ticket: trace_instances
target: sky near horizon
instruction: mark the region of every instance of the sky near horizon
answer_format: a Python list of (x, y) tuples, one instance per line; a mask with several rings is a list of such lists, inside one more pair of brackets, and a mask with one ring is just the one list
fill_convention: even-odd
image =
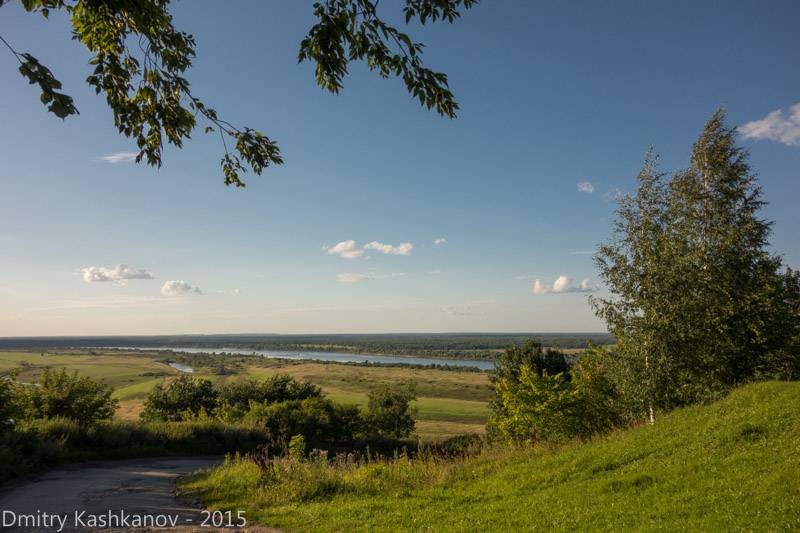
[[(603, 331), (605, 326), (591, 312), (586, 296), (605, 294), (590, 255), (609, 236), (616, 193), (632, 190), (646, 150), (654, 145), (667, 171), (686, 166), (692, 142), (716, 107), (726, 105), (731, 125), (739, 126), (768, 203), (762, 215), (774, 221), (772, 247), (793, 268), (800, 267), (800, 221), (796, 213), (800, 162), (800, 2), (483, 2), (454, 24), (412, 25), (408, 33), (426, 44), (425, 65), (446, 72), (461, 109), (456, 121), (442, 118), (411, 99), (398, 79), (383, 80), (354, 63), (341, 94), (331, 95), (315, 86), (312, 64), (296, 62), (298, 45), (313, 21), (312, 2), (177, 2), (171, 5), (177, 27), (196, 36), (198, 57), (188, 75), (195, 93), (229, 121), (261, 130), (280, 144), (286, 164), (246, 177), (247, 189), (225, 188), (218, 164), (221, 149), (218, 138), (197, 132), (181, 151), (166, 147), (160, 170), (130, 162), (136, 144), (116, 133), (111, 113), (83, 80), (89, 72), (87, 52), (71, 40), (64, 16), (54, 13), (49, 20), (26, 13), (15, 1), (0, 8), (0, 34), (18, 50), (30, 52), (51, 68), (82, 113), (62, 121), (45, 111), (35, 90), (19, 74), (14, 56), (0, 49), (0, 336), (208, 333), (304, 333), (432, 331)], [(400, 3), (382, 2), (379, 9), (392, 21), (400, 19)]]

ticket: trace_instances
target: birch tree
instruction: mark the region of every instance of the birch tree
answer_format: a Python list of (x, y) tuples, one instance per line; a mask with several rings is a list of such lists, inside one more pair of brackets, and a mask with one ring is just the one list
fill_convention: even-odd
[(667, 176), (657, 170), (657, 158), (650, 152), (639, 176), (637, 193), (620, 199), (612, 239), (600, 248), (595, 261), (611, 295), (591, 300), (597, 314), (606, 320), (610, 332), (616, 336), (618, 345), (612, 366), (617, 384), (636, 408), (653, 423), (656, 411), (710, 398), (759, 375), (785, 374), (797, 365), (796, 348), (791, 344), (798, 328), (796, 274), (784, 268), (781, 258), (768, 249), (771, 223), (761, 218), (762, 192), (748, 162), (748, 151), (736, 145), (736, 131), (725, 124), (725, 113), (721, 109), (713, 114), (693, 147), (689, 167)]

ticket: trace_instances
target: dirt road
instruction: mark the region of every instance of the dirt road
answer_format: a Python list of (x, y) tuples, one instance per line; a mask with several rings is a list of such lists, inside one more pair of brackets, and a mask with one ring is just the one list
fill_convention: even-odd
[[(205, 517), (199, 509), (178, 500), (173, 493), (175, 479), (180, 475), (218, 463), (220, 458), (197, 457), (183, 458), (166, 457), (118, 461), (107, 461), (82, 464), (51, 471), (25, 484), (9, 488), (0, 493), (0, 530), (5, 531), (121, 531), (213, 531), (216, 529), (199, 527)], [(145, 517), (143, 527), (134, 527), (137, 516)], [(106, 519), (105, 527), (96, 527), (101, 519)]]

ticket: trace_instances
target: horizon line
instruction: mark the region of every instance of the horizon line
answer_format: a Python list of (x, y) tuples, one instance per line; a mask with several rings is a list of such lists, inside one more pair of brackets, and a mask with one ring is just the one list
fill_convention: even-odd
[(200, 336), (301, 336), (327, 335), (331, 336), (338, 335), (360, 335), (364, 336), (375, 335), (504, 335), (580, 335), (584, 334), (595, 335), (611, 335), (606, 331), (481, 331), (439, 331), (433, 332), (403, 331), (401, 332), (385, 332), (363, 333), (344, 332), (336, 333), (189, 333), (145, 334), (114, 334), (38, 335), (20, 335), (0, 336), (0, 340), (17, 339), (48, 339), (71, 338), (103, 338), (126, 337), (177, 337)]

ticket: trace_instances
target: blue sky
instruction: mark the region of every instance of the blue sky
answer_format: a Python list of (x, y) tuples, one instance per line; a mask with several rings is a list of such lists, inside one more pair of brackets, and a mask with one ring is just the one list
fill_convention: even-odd
[[(70, 40), (65, 18), (56, 14), (48, 21), (24, 12), (16, 2), (0, 8), (0, 35), (50, 66), (82, 113), (63, 122), (43, 110), (36, 93), (17, 72), (13, 55), (1, 52), (0, 145), (0, 335), (129, 334), (243, 332), (514, 331), (601, 331), (604, 325), (591, 314), (584, 290), (600, 284), (589, 253), (609, 235), (615, 191), (631, 190), (645, 150), (652, 144), (662, 155), (665, 171), (685, 166), (692, 142), (716, 106), (726, 105), (732, 125), (750, 124), (747, 145), (769, 203), (763, 214), (775, 222), (772, 244), (791, 266), (800, 266), (800, 221), (796, 215), (800, 133), (800, 108), (790, 109), (800, 102), (800, 57), (796, 28), (800, 7), (797, 2), (483, 2), (456, 23), (410, 27), (410, 34), (426, 44), (425, 64), (447, 73), (462, 110), (457, 120), (444, 119), (413, 102), (398, 79), (383, 80), (355, 63), (340, 95), (327, 94), (314, 84), (312, 64), (296, 64), (297, 45), (313, 21), (311, 2), (180, 2), (173, 4), (176, 26), (196, 35), (198, 57), (189, 75), (195, 93), (233, 123), (254, 126), (278, 141), (287, 164), (247, 178), (246, 190), (224, 187), (218, 165), (219, 139), (198, 133), (182, 150), (166, 149), (163, 168), (103, 161), (103, 156), (136, 151), (133, 143), (117, 134), (110, 113), (83, 81), (89, 71), (86, 51)], [(399, 18), (399, 3), (383, 2), (379, 6), (390, 19)], [(336, 244), (350, 240), (351, 257), (329, 252)], [(580, 182), (590, 182), (593, 192), (580, 192)]]

